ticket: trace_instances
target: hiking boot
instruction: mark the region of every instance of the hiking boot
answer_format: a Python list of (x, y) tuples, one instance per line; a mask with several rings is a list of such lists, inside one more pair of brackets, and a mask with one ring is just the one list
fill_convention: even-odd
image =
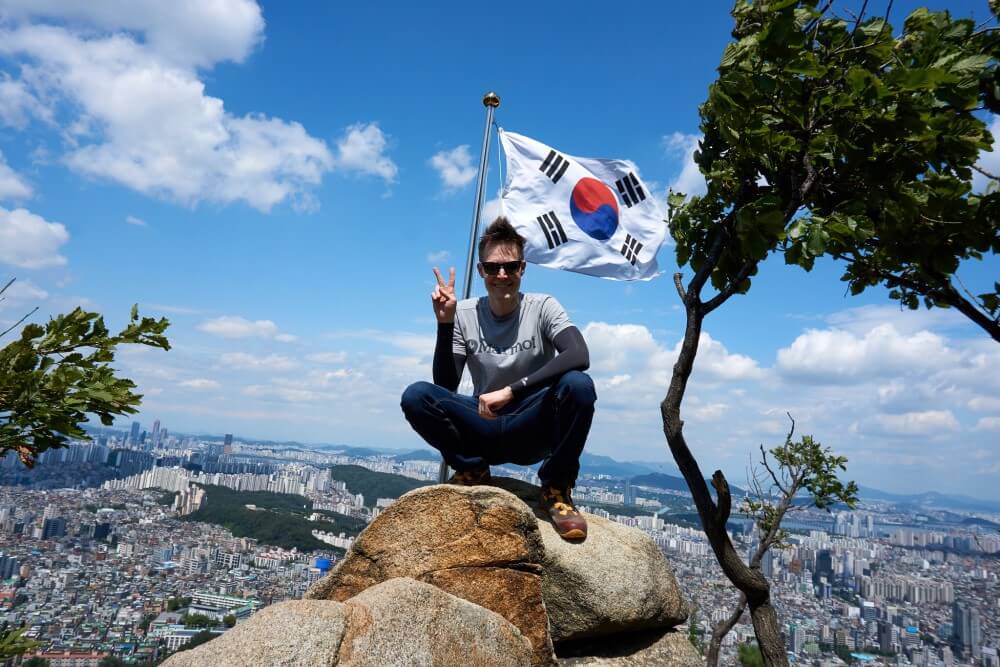
[(587, 524), (585, 518), (575, 507), (571, 498), (570, 487), (558, 487), (543, 485), (540, 500), (540, 507), (547, 512), (558, 534), (563, 538), (569, 540), (581, 540), (587, 537)]
[(489, 466), (479, 468), (474, 468), (469, 470), (461, 471), (456, 470), (448, 482), (450, 484), (465, 486), (483, 485), (491, 482), (491, 476)]

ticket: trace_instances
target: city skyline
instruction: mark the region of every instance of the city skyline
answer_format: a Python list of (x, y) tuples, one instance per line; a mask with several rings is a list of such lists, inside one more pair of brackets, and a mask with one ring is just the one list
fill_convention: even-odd
[[(279, 3), (227, 0), (217, 12), (191, 5), (130, 12), (2, 0), (0, 15), (0, 275), (18, 278), (0, 306), (3, 329), (38, 304), (35, 322), (78, 305), (103, 312), (112, 327), (123, 323), (133, 302), (144, 315), (169, 316), (172, 350), (122, 349), (118, 365), (145, 396), (139, 418), (180, 432), (241, 434), (265, 439), (407, 449), (423, 446), (398, 412), (399, 393), (413, 380), (429, 378), (435, 328), (429, 302), (433, 267), (464, 266), (483, 113), (479, 97), (492, 87), (501, 95), (497, 123), (574, 155), (634, 160), (659, 197), (670, 187), (693, 194), (704, 186), (691, 158), (698, 139), (697, 113), (732, 28), (728, 2), (681, 8), (650, 7), (648, 20), (606, 24), (596, 3), (567, 15), (562, 9), (517, 3), (496, 14), (457, 3), (434, 17), (414, 8), (327, 7), (305, 14)], [(821, 262), (808, 274), (770, 258), (747, 296), (737, 297), (708, 319), (684, 414), (687, 436), (705, 472), (720, 468), (738, 480), (757, 446), (781, 443), (793, 414), (798, 429), (849, 458), (848, 476), (859, 483), (893, 492), (937, 490), (1000, 501), (1000, 347), (952, 310), (901, 312), (880, 288), (849, 298), (833, 262)], [(599, 399), (588, 451), (622, 461), (670, 461), (658, 413), (684, 323), (669, 275), (677, 266), (669, 242), (658, 254), (664, 275), (650, 282), (620, 283), (528, 266), (524, 288), (556, 295), (587, 338)], [(983, 20), (988, 14), (986, 2), (896, 3), (894, 26), (920, 4)], [(991, 256), (958, 272), (973, 293), (984, 291), (1000, 273), (1000, 260)], [(573, 35), (599, 29), (633, 67), (596, 50), (581, 49)], [(551, 46), (544, 58), (525, 46), (524, 15)], [(499, 156), (492, 138), (487, 214), (495, 214)], [(998, 171), (1000, 157), (987, 153), (982, 162)], [(490, 37), (467, 39), (482, 24)]]

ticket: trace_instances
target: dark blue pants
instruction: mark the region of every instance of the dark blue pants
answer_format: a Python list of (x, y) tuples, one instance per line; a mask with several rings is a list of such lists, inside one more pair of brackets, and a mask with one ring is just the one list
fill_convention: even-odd
[(545, 460), (537, 474), (544, 485), (565, 486), (574, 484), (579, 471), (579, 460), (591, 425), (596, 395), (592, 379), (581, 371), (568, 371), (554, 384), (512, 401), (500, 410), (496, 419), (484, 419), (478, 415), (478, 397), (461, 395), (428, 382), (418, 382), (409, 386), (402, 395), (401, 407), (410, 424), (431, 446), (440, 451), (448, 466), (460, 471), (482, 466), (508, 463), (528, 465)]

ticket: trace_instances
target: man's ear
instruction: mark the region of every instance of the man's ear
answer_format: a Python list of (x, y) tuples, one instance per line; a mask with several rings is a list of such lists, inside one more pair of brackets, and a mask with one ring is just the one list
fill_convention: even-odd
[(480, 276), (480, 277), (485, 278), (486, 276), (483, 270), (481, 263), (477, 263), (477, 271)]

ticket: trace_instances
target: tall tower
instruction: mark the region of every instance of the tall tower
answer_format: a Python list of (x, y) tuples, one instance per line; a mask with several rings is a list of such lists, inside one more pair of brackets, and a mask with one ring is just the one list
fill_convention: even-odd
[(228, 454), (232, 453), (232, 442), (233, 438), (232, 434), (225, 434), (224, 447), (224, 453)]
[(134, 446), (138, 444), (141, 425), (138, 421), (133, 421), (131, 427), (129, 440), (130, 444)]
[(160, 439), (160, 422), (158, 419), (154, 421), (151, 437), (152, 439), (152, 444), (154, 448), (159, 447)]

